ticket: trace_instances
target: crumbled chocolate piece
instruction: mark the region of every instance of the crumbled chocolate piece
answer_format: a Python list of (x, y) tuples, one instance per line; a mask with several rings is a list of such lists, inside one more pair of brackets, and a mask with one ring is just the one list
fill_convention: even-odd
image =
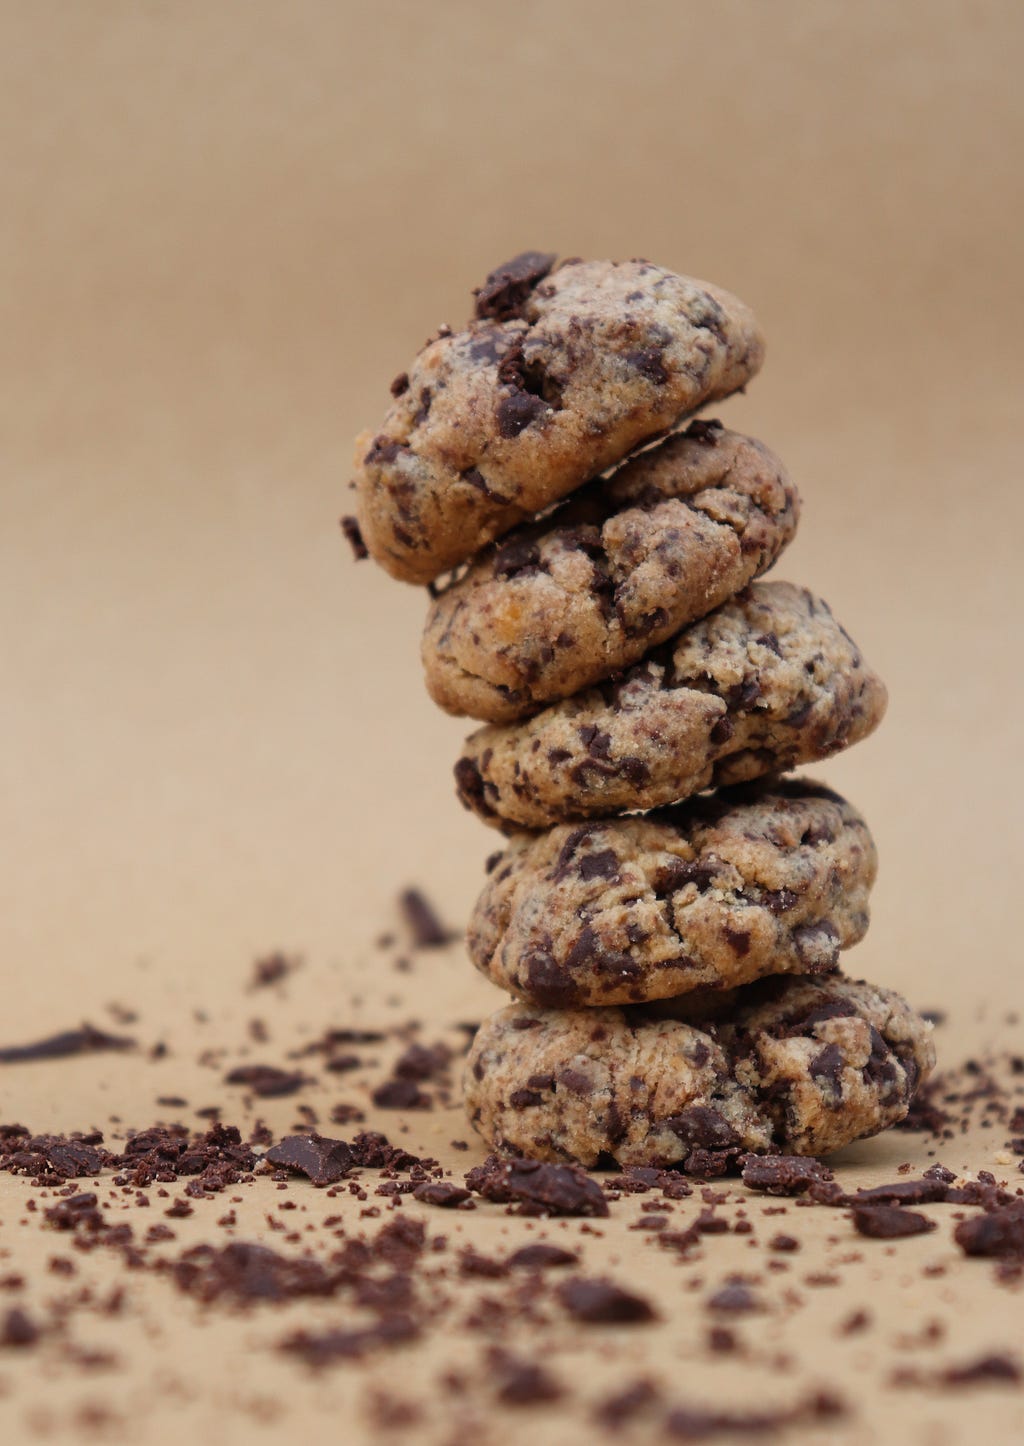
[(20, 1348), (34, 1345), (41, 1335), (39, 1329), (26, 1312), (18, 1307), (12, 1307), (0, 1319), (0, 1347), (13, 1347)]
[(507, 1264), (513, 1268), (533, 1269), (540, 1270), (564, 1267), (578, 1263), (579, 1255), (569, 1250), (543, 1242), (535, 1242), (519, 1248), (508, 1259)]
[(374, 1105), (381, 1109), (413, 1110), (430, 1109), (432, 1105), (432, 1097), (427, 1093), (421, 1091), (414, 1080), (402, 1078), (392, 1078), (379, 1085), (372, 1093), (371, 1098)]
[(595, 1410), (597, 1420), (610, 1429), (617, 1430), (640, 1414), (655, 1406), (662, 1398), (658, 1388), (652, 1381), (642, 1378), (602, 1401)]
[(494, 1349), (488, 1353), (488, 1362), (497, 1379), (497, 1398), (505, 1404), (515, 1406), (527, 1406), (559, 1399), (564, 1393), (564, 1389), (539, 1363), (527, 1360), (501, 1349)]
[(1005, 1353), (999, 1352), (984, 1355), (962, 1365), (948, 1367), (941, 1372), (939, 1379), (942, 1384), (953, 1386), (1000, 1382), (1019, 1384), (1024, 1377), (1019, 1360)]
[(327, 1185), (343, 1178), (353, 1166), (352, 1150), (346, 1141), (338, 1139), (328, 1139), (316, 1134), (287, 1136), (268, 1151), (264, 1158), (270, 1163), (307, 1176), (314, 1185)]
[(829, 1182), (833, 1179), (832, 1172), (818, 1160), (811, 1157), (752, 1155), (746, 1155), (741, 1158), (743, 1183), (749, 1188), (775, 1195), (793, 1196), (802, 1194), (816, 1183)]
[(254, 1094), (262, 1098), (285, 1096), (293, 1094), (312, 1081), (300, 1072), (288, 1071), (272, 1066), (255, 1064), (239, 1066), (231, 1070), (225, 1077), (225, 1083), (244, 1086), (252, 1090)]
[(373, 1326), (350, 1330), (334, 1329), (321, 1332), (297, 1331), (283, 1340), (278, 1347), (281, 1351), (297, 1357), (310, 1367), (321, 1368), (342, 1361), (359, 1359), (380, 1348), (407, 1343), (419, 1337), (420, 1327), (409, 1315), (396, 1313), (384, 1317)]
[(760, 1309), (760, 1302), (746, 1283), (739, 1279), (731, 1279), (711, 1296), (707, 1302), (708, 1309), (733, 1313), (746, 1313)]
[(449, 1181), (430, 1181), (415, 1188), (412, 1193), (415, 1199), (424, 1203), (447, 1208), (460, 1206), (471, 1199), (471, 1192)]
[(493, 1155), (465, 1175), (465, 1184), (486, 1199), (500, 1203), (518, 1203), (518, 1214), (576, 1215), (602, 1217), (609, 1215), (608, 1206), (600, 1186), (581, 1169), (573, 1165), (547, 1163), (523, 1159), (504, 1159)]
[(1000, 1257), (1014, 1259), (1024, 1259), (1024, 1202), (1016, 1202), (960, 1222), (954, 1230), (954, 1239), (963, 1252), (970, 1256)]
[(341, 1276), (328, 1270), (316, 1261), (285, 1256), (265, 1246), (249, 1242), (234, 1241), (222, 1247), (202, 1244), (185, 1251), (177, 1260), (159, 1263), (157, 1268), (168, 1273), (178, 1289), (206, 1303), (225, 1297), (238, 1304), (246, 1305), (333, 1294), (341, 1282)]
[(301, 967), (301, 960), (296, 956), (289, 956), (280, 951), (275, 951), (254, 961), (250, 989), (257, 989), (277, 984)]
[(917, 1180), (901, 1181), (857, 1191), (855, 1195), (849, 1198), (849, 1203), (854, 1205), (883, 1203), (907, 1206), (946, 1201), (948, 1193), (947, 1183), (940, 1179), (927, 1177)]
[(39, 1061), (45, 1061), (105, 1051), (123, 1051), (136, 1048), (137, 1041), (130, 1037), (110, 1035), (85, 1023), (78, 1030), (65, 1031), (28, 1045), (1, 1047), (0, 1052), (0, 1064), (12, 1064)]
[(494, 269), (479, 288), (474, 288), (476, 317), (480, 319), (507, 320), (517, 318), (535, 285), (549, 274), (556, 260), (555, 254), (532, 251), (525, 251)]
[(557, 1291), (558, 1299), (573, 1318), (586, 1323), (641, 1323), (656, 1319), (656, 1312), (646, 1299), (627, 1291), (610, 1280), (599, 1278), (590, 1279), (578, 1277), (560, 1284)]
[(411, 933), (414, 947), (421, 949), (440, 947), (459, 937), (458, 933), (445, 928), (433, 906), (419, 888), (409, 887), (402, 892), (399, 899), (400, 910)]
[(935, 1229), (935, 1222), (916, 1212), (885, 1204), (855, 1204), (852, 1209), (853, 1223), (858, 1233), (867, 1237), (879, 1239), (896, 1239), (927, 1232)]

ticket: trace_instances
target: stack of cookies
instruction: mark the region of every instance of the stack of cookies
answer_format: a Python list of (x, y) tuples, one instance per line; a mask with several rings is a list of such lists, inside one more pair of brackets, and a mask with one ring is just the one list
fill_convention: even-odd
[(929, 1026), (895, 993), (838, 973), (839, 952), (864, 937), (877, 855), (858, 811), (824, 786), (779, 776), (865, 738), (885, 713), (886, 690), (823, 600), (789, 583), (759, 581), (795, 534), (800, 500), (780, 461), (758, 441), (689, 416), (746, 385), (762, 365), (763, 343), (751, 312), (731, 294), (642, 261), (585, 263), (529, 252), (498, 268), (476, 292), (476, 316), (461, 333), (443, 328), (392, 386), (394, 401), (381, 432), (358, 441), (358, 519), (344, 520), (349, 539), (397, 578), (431, 587), (423, 650), (429, 692), (444, 710), (483, 721), (454, 768), (461, 801), (510, 840), (494, 857), (468, 932), (474, 964), (516, 1000), (481, 1025), (469, 1056), (465, 1093), (473, 1124), (494, 1147), (542, 1159), (671, 1166), (714, 1175), (745, 1151), (822, 1154), (899, 1121), (934, 1062)]

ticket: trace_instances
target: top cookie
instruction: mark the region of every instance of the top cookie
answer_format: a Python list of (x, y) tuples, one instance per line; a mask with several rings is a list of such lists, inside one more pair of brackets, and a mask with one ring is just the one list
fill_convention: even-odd
[(394, 577), (414, 583), (428, 582), (462, 562), (491, 540), (557, 501), (705, 403), (739, 390), (761, 367), (764, 343), (749, 309), (729, 293), (637, 259), (621, 263), (566, 261), (553, 273), (554, 256), (526, 253), (492, 273), (477, 294), (477, 318), (456, 335), (444, 328), (391, 387), (396, 398), (379, 433), (358, 438), (356, 480), (359, 525), (367, 550)]
[(718, 422), (694, 421), (687, 430), (630, 459), (607, 480), (592, 481), (544, 521), (517, 529), (481, 556), (435, 600), (428, 615), (422, 647), (428, 690), (441, 708), (492, 722), (511, 722), (635, 663), (650, 649), (722, 603), (771, 566), (796, 529), (800, 503), (780, 461), (759, 442), (726, 430)]

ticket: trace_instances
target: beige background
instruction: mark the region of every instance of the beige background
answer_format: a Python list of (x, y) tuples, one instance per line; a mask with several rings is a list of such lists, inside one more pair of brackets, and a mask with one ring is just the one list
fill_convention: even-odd
[[(0, 81), (3, 192), (0, 429), (0, 956), (4, 987), (0, 1044), (93, 1017), (112, 999), (133, 1004), (154, 1036), (164, 1018), (231, 999), (254, 953), (278, 944), (303, 951), (323, 974), (315, 1012), (340, 1016), (400, 885), (418, 880), (456, 921), (465, 918), (493, 840), (454, 800), (449, 773), (463, 726), (430, 708), (416, 653), (424, 596), (350, 560), (337, 528), (354, 434), (383, 415), (389, 381), (438, 322), (465, 319), (470, 289), (493, 264), (525, 246), (593, 256), (641, 255), (733, 288), (757, 310), (769, 339), (767, 367), (747, 395), (720, 410), (782, 453), (805, 496), (803, 528), (778, 573), (821, 590), (891, 686), (890, 717), (877, 737), (820, 771), (868, 814), (883, 856), (872, 927), (855, 969), (954, 1014), (947, 1052), (999, 1038), (1006, 1006), (1024, 1004), (1018, 922), (1021, 860), (1021, 281), (1024, 8), (1012, 0), (660, 3), (268, 3), (5, 3)], [(73, 1098), (28, 1071), (0, 1078), (0, 1116), (81, 1126), (89, 1072)], [(489, 999), (455, 950), (428, 982), (435, 1007), (464, 1017)], [(134, 1095), (123, 1064), (110, 1089)]]

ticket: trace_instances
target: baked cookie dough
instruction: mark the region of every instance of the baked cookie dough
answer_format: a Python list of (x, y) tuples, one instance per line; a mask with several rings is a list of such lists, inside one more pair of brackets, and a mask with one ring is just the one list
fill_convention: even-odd
[(471, 735), (455, 768), (458, 793), (464, 804), (490, 824), (543, 828), (559, 822), (653, 808), (682, 800), (705, 788), (742, 782), (828, 757), (868, 735), (882, 718), (887, 699), (884, 686), (821, 599), (786, 582), (757, 583), (653, 652), (619, 679), (579, 693), (518, 724), (484, 727)]
[(482, 1023), (467, 1058), (465, 1098), (472, 1124), (492, 1148), (544, 1160), (576, 1161), (589, 1168), (610, 1157), (620, 1165), (679, 1166), (695, 1174), (721, 1174), (736, 1156), (748, 1151), (822, 1155), (887, 1128), (905, 1116), (917, 1087), (935, 1065), (930, 1026), (894, 992), (837, 975), (813, 979), (775, 977), (737, 990), (728, 1022), (688, 1022), (686, 998), (660, 1006), (555, 1011), (516, 1002)]
[(517, 530), (487, 551), (435, 599), (428, 614), (422, 648), (428, 691), (441, 708), (493, 722), (512, 722), (637, 662), (649, 650), (730, 597), (771, 566), (796, 531), (800, 500), (781, 463), (762, 443), (724, 429), (719, 422), (695, 421), (689, 429), (632, 458), (607, 480), (589, 483), (546, 520)]
[(465, 560), (494, 538), (558, 500), (701, 406), (741, 388), (760, 370), (763, 340), (750, 311), (726, 290), (676, 275), (647, 261), (567, 261), (554, 271), (554, 256), (530, 252), (495, 270), (477, 294), (476, 317), (461, 333), (442, 329), (391, 387), (395, 399), (379, 431), (358, 438), (355, 482), (359, 528), (367, 550), (393, 577), (424, 584)]
[(861, 940), (868, 926), (868, 894), (878, 871), (874, 845), (863, 818), (839, 796), (816, 783), (790, 781), (730, 790), (652, 814), (556, 827), (540, 835), (520, 835), (492, 862), (491, 875), (469, 922), (468, 944), (473, 963), (499, 987), (541, 1006), (567, 1008), (641, 1002), (672, 997), (698, 989), (727, 989), (770, 974), (817, 974), (835, 969), (840, 951)]

